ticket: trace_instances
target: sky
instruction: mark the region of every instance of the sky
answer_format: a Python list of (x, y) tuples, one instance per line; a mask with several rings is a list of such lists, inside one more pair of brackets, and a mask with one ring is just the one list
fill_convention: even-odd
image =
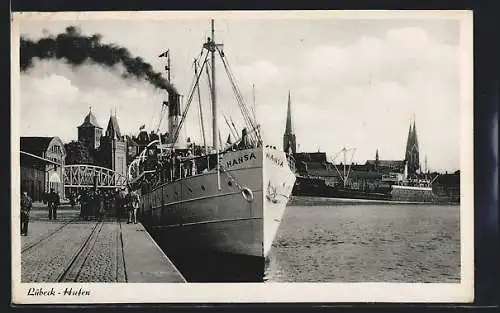
[[(450, 19), (342, 19), (336, 18), (254, 19), (219, 19), (215, 21), (216, 41), (224, 44), (224, 51), (237, 79), (239, 88), (248, 104), (252, 105), (252, 85), (255, 85), (255, 105), (265, 142), (281, 148), (285, 123), (288, 92), (291, 94), (292, 116), (299, 152), (325, 151), (331, 159), (344, 147), (355, 148), (352, 162), (361, 163), (374, 158), (377, 148), (381, 159), (403, 159), (410, 120), (416, 120), (422, 166), (426, 155), (429, 170), (452, 171), (460, 168), (460, 112), (459, 21)], [(71, 67), (59, 60), (35, 60), (34, 67), (21, 75), (20, 87), (21, 115), (20, 131), (22, 136), (58, 136), (65, 142), (77, 139), (77, 127), (91, 108), (101, 127), (106, 128), (111, 111), (116, 111), (122, 133), (137, 134), (140, 126), (145, 124), (148, 129), (157, 129), (161, 105), (167, 96), (165, 91), (156, 89), (144, 81), (121, 78), (122, 68), (118, 67), (111, 69), (88, 63), (78, 67)], [(103, 43), (113, 43), (127, 48), (135, 56), (140, 56), (158, 72), (163, 70), (165, 60), (158, 55), (169, 48), (172, 59), (172, 82), (186, 100), (194, 73), (192, 60), (200, 54), (202, 44), (210, 34), (210, 20), (201, 19), (130, 20), (23, 21), (20, 25), (21, 35), (35, 40), (50, 34), (56, 35), (69, 26), (78, 26), (84, 35), (101, 34)], [(222, 65), (217, 65), (218, 101), (221, 112), (233, 118), (241, 126), (237, 105)], [(196, 99), (192, 104), (183, 134), (200, 143), (199, 103)], [(211, 138), (210, 108), (206, 81), (201, 81), (202, 103), (207, 138)], [(218, 122), (224, 142), (229, 132), (221, 116)], [(160, 128), (165, 132), (167, 125), (164, 121)]]

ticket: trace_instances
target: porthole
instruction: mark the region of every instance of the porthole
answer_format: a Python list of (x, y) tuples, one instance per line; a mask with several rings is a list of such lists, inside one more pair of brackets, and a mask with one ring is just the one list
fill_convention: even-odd
[(202, 184), (201, 188), (204, 192), (205, 190), (205, 188)]

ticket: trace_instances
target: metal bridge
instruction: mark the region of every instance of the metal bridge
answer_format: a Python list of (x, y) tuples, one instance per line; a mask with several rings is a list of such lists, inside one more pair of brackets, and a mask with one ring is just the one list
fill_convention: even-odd
[(119, 188), (127, 185), (128, 181), (127, 177), (120, 174), (110, 169), (98, 166), (77, 164), (78, 165), (64, 165), (64, 187), (73, 188), (85, 188), (89, 187), (106, 188)]

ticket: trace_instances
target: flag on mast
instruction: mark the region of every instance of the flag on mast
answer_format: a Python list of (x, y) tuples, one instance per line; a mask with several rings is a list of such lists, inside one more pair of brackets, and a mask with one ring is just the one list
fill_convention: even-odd
[(159, 57), (168, 57), (169, 53), (169, 48), (168, 50), (159, 55)]

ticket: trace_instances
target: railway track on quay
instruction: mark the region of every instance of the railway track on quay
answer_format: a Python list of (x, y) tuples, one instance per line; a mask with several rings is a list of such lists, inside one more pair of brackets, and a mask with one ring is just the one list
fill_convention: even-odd
[(103, 227), (104, 223), (102, 222), (96, 223), (87, 239), (83, 243), (81, 247), (79, 248), (67, 266), (57, 279), (57, 282), (77, 282), (78, 279), (83, 267), (89, 256)]
[(123, 251), (123, 241), (121, 233), (121, 223), (115, 221), (105, 220), (96, 223), (88, 236), (82, 243), (58, 277), (56, 282), (127, 282), (127, 276), (125, 266), (125, 261)]
[(75, 220), (68, 221), (59, 226), (23, 248), (21, 254), (23, 282), (127, 282), (121, 223), (112, 218), (105, 218), (104, 220), (96, 221), (75, 222)]
[(21, 253), (24, 253), (33, 248), (37, 246), (46, 240), (55, 235), (68, 225), (73, 222), (77, 221), (78, 219), (79, 218), (75, 218), (65, 222), (61, 225), (55, 229), (51, 231), (46, 234), (42, 235), (39, 239), (27, 244), (26, 246), (21, 248)]

